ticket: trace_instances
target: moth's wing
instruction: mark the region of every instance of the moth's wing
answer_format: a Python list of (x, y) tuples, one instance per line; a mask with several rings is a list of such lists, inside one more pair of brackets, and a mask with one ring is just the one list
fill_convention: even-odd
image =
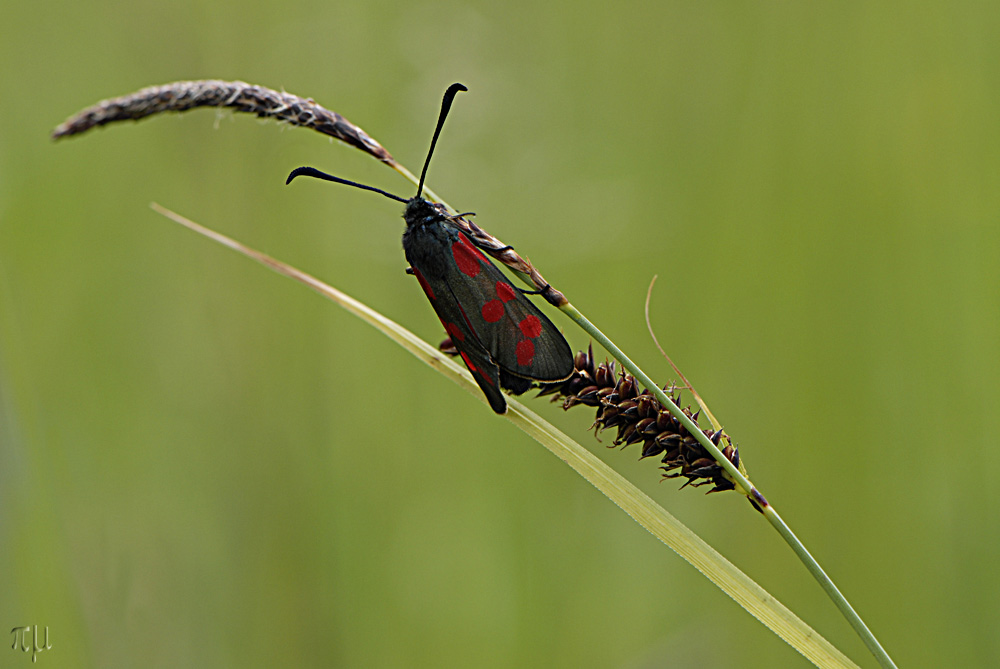
[(532, 380), (527, 378), (514, 375), (501, 367), (499, 370), (499, 377), (501, 388), (510, 392), (511, 394), (518, 395), (522, 394), (531, 388), (532, 384)]
[(445, 279), (460, 304), (465, 306), (464, 314), (469, 327), (495, 364), (511, 375), (543, 382), (561, 381), (569, 377), (574, 369), (573, 354), (567, 341), (551, 321), (491, 262), (468, 239), (464, 233), (458, 232), (458, 239), (451, 244), (451, 252), (460, 274), (449, 273)]
[(506, 414), (507, 407), (506, 400), (500, 389), (500, 370), (478, 338), (457, 296), (446, 279), (428, 279), (414, 266), (413, 272), (444, 327), (473, 377), (485, 395), (492, 409), (499, 414)]

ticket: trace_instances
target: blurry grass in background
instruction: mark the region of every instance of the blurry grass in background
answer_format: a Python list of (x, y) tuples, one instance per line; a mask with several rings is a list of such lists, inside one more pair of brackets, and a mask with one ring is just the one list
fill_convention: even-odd
[[(794, 664), (796, 656), (558, 463), (472, 400), (318, 298), (159, 220), (146, 206), (152, 199), (328, 280), (434, 341), (440, 328), (413, 280), (403, 274), (398, 208), (360, 193), (282, 187), (288, 170), (304, 163), (397, 192), (404, 182), (372, 160), (309, 133), (206, 112), (115, 128), (57, 146), (47, 140), (51, 128), (82, 106), (147, 85), (197, 77), (239, 78), (308, 96), (356, 121), (413, 170), (424, 156), (443, 87), (456, 79), (469, 86), (441, 139), (429, 180), (436, 190), (520, 250), (662, 383), (671, 377), (644, 332), (642, 304), (651, 274), (686, 291), (685, 302), (654, 294), (652, 319), (662, 341), (740, 445), (753, 477), (783, 510), (901, 666), (987, 666), (1000, 660), (995, 494), (1000, 325), (997, 11), (986, 3), (799, 6), (722, 3), (650, 7), (457, 4), (131, 6), (61, 4), (9, 7), (0, 33), (0, 296), (0, 623), (50, 626), (54, 648), (39, 659), (65, 666), (264, 666), (292, 662), (312, 666), (727, 666), (742, 652), (759, 667)], [(537, 408), (622, 471), (856, 660), (866, 661), (861, 645), (770, 530), (736, 497), (677, 493), (633, 453), (606, 452), (577, 417), (539, 404)], [(939, 428), (945, 413), (961, 417), (962, 434)]]

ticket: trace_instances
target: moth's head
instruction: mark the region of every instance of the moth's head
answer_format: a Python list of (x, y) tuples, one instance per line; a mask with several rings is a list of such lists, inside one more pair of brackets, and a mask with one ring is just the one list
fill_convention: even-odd
[(447, 211), (443, 205), (431, 202), (419, 196), (416, 196), (407, 201), (403, 216), (406, 222), (408, 227), (427, 225), (440, 220), (447, 215)]

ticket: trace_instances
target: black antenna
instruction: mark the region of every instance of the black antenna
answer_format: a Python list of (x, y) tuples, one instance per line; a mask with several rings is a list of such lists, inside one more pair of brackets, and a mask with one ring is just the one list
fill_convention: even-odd
[(328, 174), (311, 167), (299, 167), (291, 172), (286, 181), (286, 185), (290, 183), (293, 179), (299, 176), (307, 176), (322, 179), (379, 193), (389, 198), (405, 204), (407, 200), (403, 198), (374, 187), (354, 182)]
[(421, 174), (418, 186), (416, 197), (420, 198), (427, 170), (427, 169), (443, 124), (448, 114), (454, 99), (458, 92), (468, 90), (465, 86), (459, 83), (454, 83), (445, 92), (438, 121), (432, 140)]
[[(450, 110), (453, 101), (458, 92), (469, 90), (465, 86), (459, 83), (454, 83), (445, 92), (438, 121), (421, 174), (416, 197), (420, 198), (429, 163), (444, 122)], [(340, 178), (323, 172), (311, 167), (299, 167), (292, 171), (286, 180), (286, 185), (299, 176), (308, 176), (375, 192), (402, 203), (409, 203), (406, 199), (377, 188)]]

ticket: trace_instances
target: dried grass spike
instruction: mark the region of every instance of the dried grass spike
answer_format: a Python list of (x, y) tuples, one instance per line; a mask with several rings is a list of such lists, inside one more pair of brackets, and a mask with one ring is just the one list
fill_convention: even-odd
[(228, 108), (296, 126), (308, 128), (337, 139), (357, 148), (390, 165), (397, 165), (395, 159), (376, 141), (344, 117), (317, 104), (313, 100), (240, 81), (200, 80), (196, 81), (181, 81), (145, 88), (129, 95), (105, 100), (83, 110), (68, 119), (53, 131), (52, 138), (56, 139), (85, 132), (96, 127), (119, 121), (138, 120), (163, 112), (181, 112), (200, 107)]
[[(610, 447), (626, 447), (635, 443), (642, 443), (640, 459), (659, 456), (664, 478), (686, 478), (682, 487), (712, 485), (712, 493), (736, 488), (723, 469), (704, 448), (648, 390), (639, 391), (639, 385), (634, 377), (623, 372), (617, 374), (613, 361), (595, 365), (592, 348), (586, 352), (580, 351), (575, 357), (576, 372), (564, 382), (541, 387), (540, 395), (552, 395), (563, 400), (564, 410), (582, 404), (596, 408), (595, 426), (599, 432), (614, 427), (618, 433)], [(710, 428), (702, 431), (717, 446), (720, 442), (724, 432)], [(663, 389), (671, 401), (681, 408), (680, 398), (675, 386)], [(738, 450), (728, 445), (723, 452), (735, 465), (739, 464)], [(685, 407), (682, 411), (696, 423), (700, 413)]]

